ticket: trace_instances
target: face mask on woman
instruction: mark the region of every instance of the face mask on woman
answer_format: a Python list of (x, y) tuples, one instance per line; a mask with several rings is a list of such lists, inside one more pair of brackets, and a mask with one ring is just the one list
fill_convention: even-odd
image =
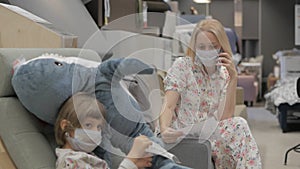
[(83, 151), (89, 153), (93, 151), (101, 142), (102, 140), (102, 136), (101, 131), (88, 130), (86, 129), (76, 128), (74, 134), (74, 138), (72, 137), (67, 133), (66, 134), (66, 138), (67, 140), (70, 144), (74, 151)]
[(211, 67), (216, 66), (217, 60), (218, 55), (220, 50), (204, 50), (196, 49), (196, 53), (195, 62), (197, 64), (199, 64), (199, 62), (203, 64), (203, 65), (207, 67)]

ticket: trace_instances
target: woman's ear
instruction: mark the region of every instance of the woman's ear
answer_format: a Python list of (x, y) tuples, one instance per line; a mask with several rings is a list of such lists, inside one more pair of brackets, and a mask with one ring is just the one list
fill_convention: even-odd
[(65, 119), (63, 119), (62, 121), (61, 119), (60, 126), (61, 130), (64, 131), (69, 123), (69, 121)]

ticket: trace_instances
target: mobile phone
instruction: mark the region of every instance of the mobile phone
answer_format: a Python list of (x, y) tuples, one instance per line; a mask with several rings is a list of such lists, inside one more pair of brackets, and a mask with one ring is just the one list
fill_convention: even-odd
[[(220, 53), (223, 53), (225, 51), (221, 48), (218, 54), (217, 60), (220, 56)], [(217, 68), (218, 72), (220, 70), (221, 66), (218, 65)], [(222, 62), (218, 60), (217, 63), (221, 63)]]
[(219, 52), (219, 54), (224, 52), (223, 48), (221, 48)]

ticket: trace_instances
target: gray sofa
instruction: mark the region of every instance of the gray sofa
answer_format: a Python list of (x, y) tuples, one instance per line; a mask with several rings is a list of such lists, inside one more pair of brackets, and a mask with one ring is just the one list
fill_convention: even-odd
[[(39, 56), (44, 53), (57, 53), (66, 56), (80, 56), (80, 57), (92, 60), (99, 61), (101, 58), (95, 51), (78, 49), (65, 48), (61, 49), (32, 49), (2, 48), (0, 50), (0, 136), (4, 143), (7, 149), (9, 154), (17, 168), (22, 169), (54, 169), (56, 158), (54, 150), (56, 146), (54, 137), (53, 126), (50, 125), (38, 119), (24, 108), (18, 99), (11, 85), (12, 71), (12, 63), (17, 58), (23, 57), (27, 60)], [(194, 168), (205, 169), (212, 168), (210, 143), (207, 141), (200, 143), (196, 140), (185, 139), (179, 144), (169, 150), (179, 157), (179, 159), (183, 164)], [(113, 157), (113, 164), (112, 168), (116, 168), (122, 158), (118, 157)]]

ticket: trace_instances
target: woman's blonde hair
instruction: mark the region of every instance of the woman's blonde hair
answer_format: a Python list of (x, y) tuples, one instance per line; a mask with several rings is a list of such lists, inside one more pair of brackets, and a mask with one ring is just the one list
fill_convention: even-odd
[(209, 32), (215, 35), (220, 44), (223, 51), (230, 54), (231, 57), (232, 55), (232, 51), (229, 43), (228, 38), (226, 34), (223, 26), (218, 20), (214, 19), (206, 19), (201, 21), (196, 25), (196, 26), (193, 31), (189, 45), (186, 55), (193, 58), (194, 60), (195, 54), (195, 46), (197, 37), (199, 33), (199, 32), (206, 31), (204, 32)]
[[(66, 132), (71, 132), (75, 130), (75, 128), (81, 128), (81, 122), (88, 117), (99, 119), (101, 119), (104, 124), (105, 118), (105, 110), (103, 105), (94, 97), (88, 94), (83, 92), (78, 92), (80, 93), (75, 94), (68, 99), (62, 106), (56, 119), (55, 127), (55, 138), (58, 145), (61, 146), (65, 145), (66, 142), (65, 135)], [(63, 129), (61, 129), (60, 124), (62, 120), (66, 120), (71, 123), (69, 124)]]

